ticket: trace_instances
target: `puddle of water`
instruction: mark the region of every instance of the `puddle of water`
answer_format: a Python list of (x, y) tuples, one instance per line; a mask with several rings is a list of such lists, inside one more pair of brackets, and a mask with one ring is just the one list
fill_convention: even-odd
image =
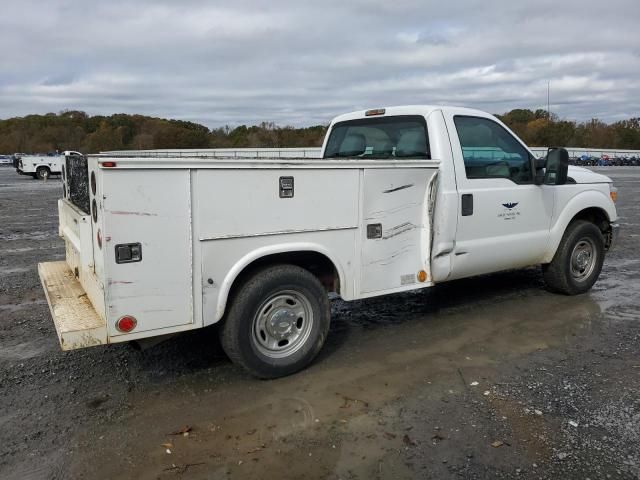
[(0, 234), (0, 240), (8, 241), (25, 240), (40, 240), (51, 239), (56, 238), (53, 230), (49, 232), (42, 231), (24, 232), (16, 233)]
[(17, 273), (21, 273), (26, 272), (32, 270), (32, 267), (22, 267), (4, 268), (0, 267), (0, 275), (7, 275)]
[[(340, 338), (330, 338), (327, 350), (312, 367), (294, 376), (267, 382), (260, 382), (244, 376), (212, 387), (219, 372), (197, 372), (181, 377), (179, 385), (161, 385), (158, 392), (144, 391), (131, 394), (128, 403), (133, 406), (130, 414), (117, 426), (113, 425), (96, 434), (105, 435), (104, 444), (117, 455), (137, 460), (130, 474), (140, 479), (155, 478), (172, 465), (205, 462), (208, 474), (215, 470), (257, 479), (267, 470), (272, 478), (321, 478), (325, 475), (371, 474), (372, 465), (360, 458), (378, 459), (387, 455), (380, 440), (367, 440), (367, 435), (380, 436), (380, 412), (399, 398), (408, 397), (417, 386), (441, 395), (439, 380), (465, 374), (471, 379), (479, 369), (488, 368), (529, 352), (566, 344), (577, 331), (591, 329), (591, 322), (600, 317), (601, 307), (589, 296), (571, 297), (544, 295), (507, 299), (496, 297), (494, 301), (462, 312), (454, 308), (428, 315), (408, 312), (399, 322), (368, 330), (352, 323), (351, 316), (335, 318), (336, 322), (347, 324), (339, 333)], [(89, 465), (107, 476), (118, 476), (118, 467), (88, 455), (92, 458), (76, 465), (82, 469)], [(192, 437), (174, 437), (167, 434), (185, 424), (195, 427)], [(171, 456), (157, 445), (169, 440), (174, 445)], [(359, 442), (344, 442), (350, 437), (357, 437)], [(294, 466), (286, 459), (297, 458)], [(403, 470), (400, 464), (393, 473)], [(385, 457), (387, 467), (392, 460)], [(317, 469), (321, 464), (323, 476)]]
[(47, 305), (47, 300), (34, 300), (36, 301), (23, 302), (16, 304), (0, 304), (0, 311), (10, 312), (14, 312), (30, 308), (36, 305)]
[(43, 457), (34, 452), (30, 453), (31, 461), (28, 465), (20, 465), (18, 469), (7, 470), (2, 472), (2, 480), (37, 480), (54, 479), (69, 478), (63, 472), (62, 464), (64, 452), (61, 450)]
[(21, 253), (38, 250), (47, 250), (47, 251), (59, 249), (63, 247), (57, 246), (50, 246), (28, 247), (24, 247), (9, 249), (5, 249), (3, 250), (3, 254), (15, 253)]
[(14, 345), (6, 345), (5, 343), (0, 351), (0, 359), (9, 360), (23, 360), (37, 356), (43, 353), (47, 349), (41, 345), (36, 345), (26, 342)]

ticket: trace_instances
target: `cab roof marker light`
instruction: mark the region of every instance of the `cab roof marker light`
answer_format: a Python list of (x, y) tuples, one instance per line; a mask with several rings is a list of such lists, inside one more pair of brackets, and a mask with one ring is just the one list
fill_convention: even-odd
[(385, 109), (383, 108), (377, 108), (379, 109), (374, 109), (368, 110), (365, 112), (365, 116), (369, 116), (384, 115), (385, 113)]

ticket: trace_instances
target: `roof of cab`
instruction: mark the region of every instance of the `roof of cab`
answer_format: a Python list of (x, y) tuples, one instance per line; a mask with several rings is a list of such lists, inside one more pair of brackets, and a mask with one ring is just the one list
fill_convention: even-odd
[[(486, 112), (474, 109), (463, 107), (435, 105), (406, 105), (402, 106), (378, 107), (375, 108), (383, 108), (386, 112), (382, 115), (376, 115), (376, 117), (398, 115), (418, 115), (427, 116), (434, 111), (441, 110), (443, 111), (450, 110), (459, 115), (487, 116), (490, 115)], [(371, 109), (351, 112), (337, 116), (332, 120), (332, 124), (337, 122), (365, 118), (369, 118), (364, 114)]]

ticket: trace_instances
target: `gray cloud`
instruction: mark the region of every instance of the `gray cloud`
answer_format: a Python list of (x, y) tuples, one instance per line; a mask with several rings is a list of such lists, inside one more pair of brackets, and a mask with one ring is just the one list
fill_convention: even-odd
[(500, 113), (516, 107), (545, 108), (547, 83), (550, 79), (552, 111), (565, 118), (586, 119), (596, 116), (610, 121), (640, 115), (640, 31), (637, 26), (640, 4), (637, 0), (504, 2), (499, 0), (452, 2), (408, 0), (362, 0), (321, 2), (238, 0), (234, 2), (148, 0), (99, 2), (91, 0), (4, 0), (0, 22), (0, 118), (78, 108), (92, 114), (137, 113), (192, 120), (213, 126), (273, 120), (281, 124), (305, 125), (330, 121), (331, 116), (358, 108), (417, 103), (458, 104)]

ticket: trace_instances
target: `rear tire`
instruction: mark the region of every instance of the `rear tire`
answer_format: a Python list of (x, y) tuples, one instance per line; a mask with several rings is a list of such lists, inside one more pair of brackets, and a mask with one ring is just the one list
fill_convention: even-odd
[(51, 174), (50, 170), (46, 167), (38, 167), (36, 171), (36, 177), (39, 179), (43, 180), (46, 178), (50, 177)]
[(323, 346), (328, 333), (330, 321), (330, 305), (327, 293), (318, 279), (306, 269), (292, 265), (274, 265), (257, 271), (242, 285), (233, 298), (220, 331), (221, 344), (230, 359), (258, 378), (269, 379), (293, 374), (309, 365)]
[(550, 290), (568, 295), (574, 295), (588, 292), (597, 280), (601, 271), (604, 259), (605, 245), (603, 236), (599, 228), (591, 222), (580, 220), (576, 220), (569, 225), (566, 230), (551, 263), (543, 266), (543, 274), (545, 282)]

